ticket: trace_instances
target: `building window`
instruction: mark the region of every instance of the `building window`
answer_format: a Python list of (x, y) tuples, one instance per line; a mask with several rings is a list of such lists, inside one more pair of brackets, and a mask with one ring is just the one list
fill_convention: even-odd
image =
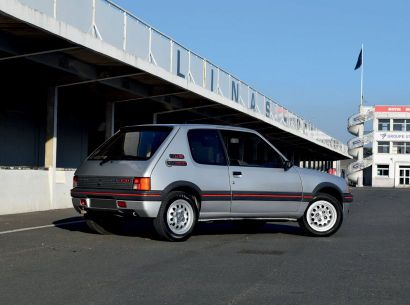
[(410, 142), (394, 142), (393, 145), (393, 153), (398, 154), (410, 154)]
[(394, 119), (393, 122), (393, 130), (396, 131), (403, 131), (404, 129), (404, 125), (405, 127), (404, 122), (406, 120), (402, 119)]
[(390, 131), (390, 119), (379, 119), (378, 122), (378, 131)]
[(389, 165), (377, 165), (377, 176), (379, 176), (388, 177), (389, 175)]
[(396, 131), (410, 131), (410, 119), (394, 119), (393, 122), (393, 130)]
[(390, 142), (378, 142), (378, 153), (390, 153)]

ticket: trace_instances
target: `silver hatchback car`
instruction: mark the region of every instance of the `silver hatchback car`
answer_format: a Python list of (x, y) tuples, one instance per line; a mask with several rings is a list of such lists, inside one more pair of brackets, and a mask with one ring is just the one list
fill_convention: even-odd
[(71, 194), (74, 208), (85, 216), (88, 226), (95, 231), (102, 234), (114, 232), (120, 220), (136, 217), (152, 218), (157, 232), (164, 239), (175, 241), (185, 240), (191, 235), (198, 221), (225, 220), (242, 220), (241, 225), (256, 226), (268, 221), (297, 221), (309, 234), (317, 236), (329, 236), (338, 230), (353, 198), (344, 179), (317, 171), (296, 167), (270, 143), (255, 131), (242, 128), (208, 125), (142, 125), (122, 128), (88, 157), (75, 173)]

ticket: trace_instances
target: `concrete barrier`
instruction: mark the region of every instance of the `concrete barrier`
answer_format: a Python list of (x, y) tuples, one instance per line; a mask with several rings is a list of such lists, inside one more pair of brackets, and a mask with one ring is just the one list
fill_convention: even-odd
[(72, 186), (72, 178), (75, 170), (64, 170), (20, 169), (0, 169), (0, 215), (21, 213), (67, 208), (71, 207), (71, 203), (70, 190)]

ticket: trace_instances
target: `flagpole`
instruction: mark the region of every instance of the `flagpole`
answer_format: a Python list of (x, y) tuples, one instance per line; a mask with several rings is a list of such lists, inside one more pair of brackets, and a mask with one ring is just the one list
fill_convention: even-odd
[(362, 43), (362, 56), (361, 61), (362, 59), (361, 72), (361, 90), (360, 105), (363, 106), (364, 100), (363, 83), (364, 66), (364, 48)]

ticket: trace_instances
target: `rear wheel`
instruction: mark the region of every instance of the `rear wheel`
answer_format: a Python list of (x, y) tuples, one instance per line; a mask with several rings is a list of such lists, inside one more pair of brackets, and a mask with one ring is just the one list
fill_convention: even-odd
[(337, 232), (341, 225), (343, 220), (343, 214), (341, 206), (339, 202), (332, 196), (325, 194), (319, 193), (309, 205), (305, 212), (303, 217), (299, 219), (299, 224), (310, 234), (314, 236), (329, 236)]
[(121, 226), (121, 221), (116, 217), (112, 215), (109, 215), (102, 213), (92, 211), (90, 211), (85, 214), (86, 225), (93, 231), (100, 234), (104, 235), (115, 234), (120, 232)]
[(197, 211), (196, 205), (192, 197), (187, 193), (179, 191), (175, 191), (170, 193), (163, 201), (157, 217), (154, 220), (154, 226), (159, 236), (164, 239), (172, 241), (182, 241), (188, 239), (192, 233), (196, 224), (198, 212)]

